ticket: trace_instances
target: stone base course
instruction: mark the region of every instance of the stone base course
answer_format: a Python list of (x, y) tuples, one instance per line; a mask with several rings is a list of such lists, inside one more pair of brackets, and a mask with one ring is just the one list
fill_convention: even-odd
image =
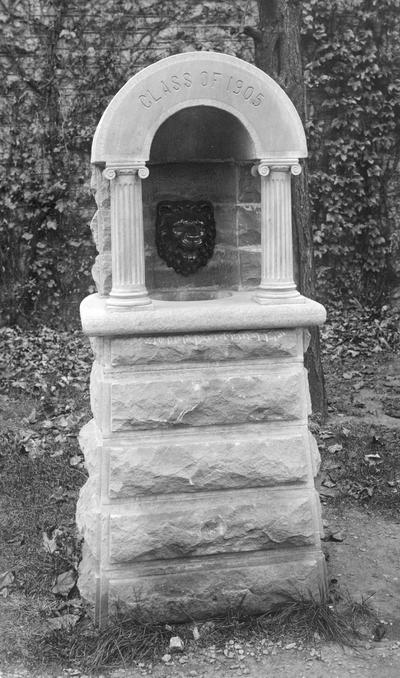
[(285, 592), (308, 590), (317, 596), (325, 581), (324, 562), (319, 543), (321, 528), (319, 499), (313, 485), (320, 464), (317, 446), (307, 427), (309, 400), (307, 377), (302, 360), (307, 337), (301, 328), (169, 335), (93, 336), (90, 341), (96, 358), (91, 376), (91, 402), (94, 419), (82, 428), (80, 440), (90, 478), (81, 491), (77, 509), (77, 523), (85, 542), (79, 580), (80, 593), (94, 606), (98, 620), (104, 619), (118, 602), (139, 608), (156, 619), (169, 621), (222, 614), (242, 601), (247, 613), (265, 612)]
[(230, 556), (197, 558), (175, 561), (166, 565), (161, 561), (146, 567), (141, 566), (119, 571), (104, 571), (102, 578), (98, 576), (91, 553), (84, 554), (80, 570), (79, 582), (81, 595), (89, 600), (97, 601), (97, 616), (99, 620), (122, 606), (143, 614), (144, 618), (164, 622), (175, 621), (189, 621), (227, 614), (238, 608), (246, 614), (262, 614), (289, 595), (305, 594), (319, 600), (326, 578), (326, 568), (324, 555), (319, 550), (300, 549), (290, 551), (246, 553)]
[(257, 332), (223, 332), (212, 334), (194, 334), (162, 336), (118, 337), (112, 340), (99, 337), (92, 338), (92, 348), (97, 362), (108, 371), (129, 366), (138, 367), (142, 365), (163, 366), (176, 364), (205, 362), (218, 363), (236, 360), (264, 359), (272, 357), (275, 361), (281, 358), (297, 358), (303, 361), (302, 348), (303, 331), (299, 330), (280, 331), (269, 330)]
[(196, 493), (201, 491), (264, 487), (300, 483), (310, 483), (310, 465), (315, 475), (319, 467), (319, 454), (315, 440), (305, 427), (288, 427), (284, 433), (274, 425), (260, 429), (258, 425), (227, 427), (217, 430), (213, 429), (176, 431), (166, 431), (162, 433), (140, 432), (102, 442), (100, 432), (93, 419), (82, 428), (79, 440), (92, 482), (100, 480), (100, 467), (104, 468), (102, 493), (103, 501), (119, 499), (124, 500), (137, 496), (179, 493)]
[(307, 416), (306, 373), (300, 363), (276, 367), (248, 366), (244, 368), (204, 367), (200, 370), (166, 370), (161, 373), (148, 372), (127, 376), (107, 376), (98, 364), (94, 363), (91, 379), (92, 410), (97, 424), (107, 431), (113, 432), (181, 426), (203, 426), (251, 423), (255, 422), (305, 420)]

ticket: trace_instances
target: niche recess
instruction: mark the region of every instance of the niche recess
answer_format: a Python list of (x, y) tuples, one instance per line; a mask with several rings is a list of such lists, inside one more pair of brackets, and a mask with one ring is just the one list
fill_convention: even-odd
[[(205, 105), (199, 105), (181, 110), (167, 118), (155, 133), (151, 146), (149, 163), (150, 175), (142, 184), (146, 265), (146, 286), (150, 294), (168, 290), (202, 288), (235, 289), (256, 287), (260, 281), (260, 178), (251, 176), (250, 168), (256, 156), (254, 145), (249, 133), (236, 117), (222, 109)], [(156, 206), (162, 200), (210, 200), (213, 206), (217, 233), (214, 255), (207, 265), (188, 277), (183, 277), (167, 266), (158, 255), (155, 244)]]

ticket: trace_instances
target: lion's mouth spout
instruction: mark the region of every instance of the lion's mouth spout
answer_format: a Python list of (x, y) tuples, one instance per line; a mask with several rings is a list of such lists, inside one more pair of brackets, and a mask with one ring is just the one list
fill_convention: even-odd
[(167, 265), (178, 273), (185, 276), (195, 273), (200, 268), (206, 265), (212, 256), (216, 237), (216, 229), (212, 204), (204, 200), (196, 201), (184, 200), (182, 201), (161, 201), (157, 206), (156, 238), (157, 252)]

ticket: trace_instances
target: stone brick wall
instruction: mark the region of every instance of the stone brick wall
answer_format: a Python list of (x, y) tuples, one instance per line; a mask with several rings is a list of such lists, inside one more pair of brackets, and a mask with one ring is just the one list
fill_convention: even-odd
[[(221, 288), (238, 289), (256, 287), (260, 281), (260, 259), (261, 255), (260, 234), (260, 179), (251, 175), (249, 163), (233, 162), (203, 162), (150, 165), (150, 175), (143, 183), (144, 228), (146, 263), (146, 287), (151, 290), (217, 286)], [(156, 207), (161, 200), (209, 200), (213, 204), (217, 235), (214, 253), (207, 265), (190, 276), (184, 277), (178, 274), (159, 257), (155, 243)], [(96, 186), (95, 194), (98, 210), (92, 221), (92, 229), (98, 253), (93, 270), (93, 274), (98, 292), (105, 295), (110, 292), (112, 283), (111, 270), (110, 206), (109, 187), (98, 168), (94, 168), (93, 181)]]

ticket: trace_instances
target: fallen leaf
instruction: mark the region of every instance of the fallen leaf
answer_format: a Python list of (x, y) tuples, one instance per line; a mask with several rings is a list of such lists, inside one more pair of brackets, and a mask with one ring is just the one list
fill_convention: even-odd
[(52, 589), (53, 594), (62, 596), (67, 597), (68, 595), (75, 585), (76, 579), (76, 574), (74, 570), (70, 570), (63, 573), (58, 576), (54, 585)]
[(372, 454), (374, 453), (371, 453), (369, 454), (364, 455), (364, 460), (372, 464), (376, 463), (378, 461), (383, 461), (378, 453)]
[(46, 624), (52, 631), (59, 630), (68, 630), (74, 627), (78, 621), (80, 617), (77, 615), (70, 614), (66, 614), (58, 617), (53, 617), (46, 620)]
[(50, 496), (50, 499), (54, 499), (54, 501), (65, 501), (67, 492), (63, 487), (57, 487), (56, 491)]
[(45, 420), (41, 422), (41, 427), (45, 429), (48, 429), (55, 428), (55, 425), (53, 421), (51, 420)]
[(63, 534), (63, 531), (60, 529), (55, 529), (52, 533), (50, 538), (46, 532), (42, 533), (43, 546), (45, 551), (51, 554), (58, 550), (57, 537)]
[(11, 571), (6, 571), (0, 575), (0, 590), (9, 586), (13, 583), (15, 579), (15, 574)]
[(24, 443), (25, 451), (29, 454), (29, 458), (33, 460), (43, 456), (45, 452), (44, 446), (43, 445), (43, 441), (39, 439), (31, 439)]
[(330, 488), (332, 488), (336, 486), (336, 483), (333, 481), (328, 477), (322, 481), (322, 485), (325, 487)]
[(70, 457), (69, 464), (70, 462), (70, 466), (77, 467), (78, 467), (83, 464), (83, 457), (79, 455), (75, 455), (75, 456)]
[(332, 454), (339, 452), (343, 450), (343, 446), (340, 444), (335, 444), (333, 445), (328, 447), (328, 452)]
[(373, 496), (374, 488), (372, 487), (367, 487), (362, 490), (365, 491), (366, 491), (369, 497), (371, 497)]
[(342, 532), (340, 531), (335, 532), (331, 533), (330, 540), (336, 542), (343, 542), (344, 540), (344, 536)]
[(332, 438), (334, 437), (334, 433), (332, 431), (328, 430), (323, 430), (325, 431), (321, 431), (320, 436), (321, 439), (327, 439)]
[(344, 537), (342, 532), (338, 531), (333, 532), (329, 527), (327, 530), (326, 528), (324, 535), (321, 539), (322, 541), (326, 542), (331, 541), (336, 542), (340, 542), (344, 541)]
[(338, 493), (338, 490), (332, 488), (324, 487), (321, 486), (320, 491), (319, 489), (319, 494), (324, 497), (336, 497)]

